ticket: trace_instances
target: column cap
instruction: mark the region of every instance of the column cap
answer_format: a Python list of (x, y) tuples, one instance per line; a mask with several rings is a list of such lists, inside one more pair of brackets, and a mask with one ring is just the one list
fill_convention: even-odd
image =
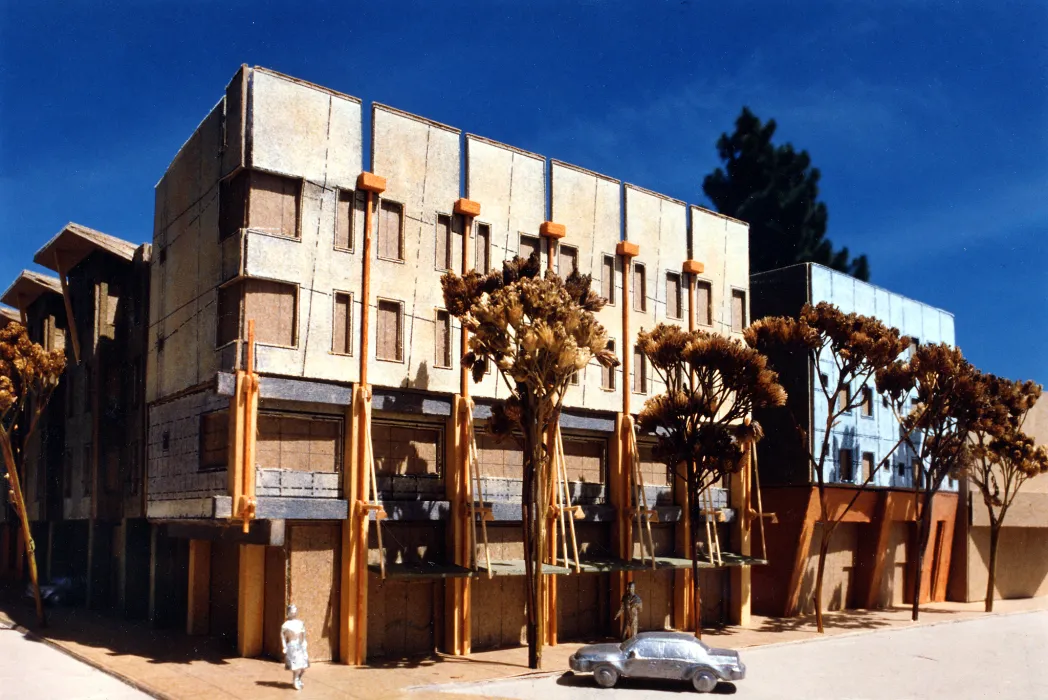
[(636, 257), (639, 253), (640, 249), (639, 244), (628, 241), (621, 241), (617, 244), (616, 251), (617, 254), (625, 257)]
[(357, 179), (357, 189), (367, 191), (379, 194), (385, 191), (387, 183), (386, 178), (367, 172), (362, 172)]
[(566, 228), (564, 224), (561, 224), (550, 221), (545, 221), (540, 226), (540, 235), (547, 238), (558, 239), (563, 238), (566, 234)]
[(683, 262), (682, 271), (687, 274), (693, 274), (695, 275), (704, 273), (704, 263), (690, 259)]
[(464, 198), (459, 198), (454, 205), (454, 213), (475, 217), (480, 215), (481, 209), (480, 203)]

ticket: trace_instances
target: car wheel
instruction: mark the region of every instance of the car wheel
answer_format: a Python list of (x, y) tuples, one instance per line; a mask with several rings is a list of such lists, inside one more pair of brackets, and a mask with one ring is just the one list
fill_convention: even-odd
[(597, 684), (604, 688), (612, 688), (617, 682), (619, 677), (619, 673), (614, 667), (606, 665), (598, 666), (594, 671), (594, 678)]
[(708, 671), (697, 671), (692, 678), (693, 686), (698, 692), (705, 693), (711, 692), (716, 686), (718, 681), (717, 677)]

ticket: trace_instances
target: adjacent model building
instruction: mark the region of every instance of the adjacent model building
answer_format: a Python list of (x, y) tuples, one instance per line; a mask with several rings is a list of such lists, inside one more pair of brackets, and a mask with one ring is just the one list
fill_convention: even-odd
[[(916, 535), (914, 487), (914, 455), (908, 447), (891, 452), (900, 436), (897, 420), (872, 383), (850, 387), (847, 399), (862, 394), (861, 406), (842, 417), (834, 427), (824, 474), (832, 511), (847, 504), (868, 475), (891, 453), (888, 469), (877, 470), (870, 489), (862, 493), (833, 536), (826, 565), (823, 609), (872, 608), (909, 602)], [(757, 416), (766, 430), (766, 438), (758, 446), (758, 461), (765, 509), (776, 514), (777, 522), (767, 526), (768, 549), (774, 553), (769, 566), (754, 570), (754, 612), (786, 617), (812, 611), (815, 575), (822, 530), (817, 478), (807, 456), (809, 448), (817, 450), (823, 443), (828, 406), (817, 372), (826, 375), (829, 386), (836, 386), (835, 366), (829, 356), (816, 368), (804, 354), (771, 357), (788, 393), (788, 411), (770, 411)], [(797, 316), (805, 303), (831, 302), (844, 312), (876, 317), (919, 343), (955, 343), (953, 315), (816, 264), (804, 263), (751, 276), (753, 317)], [(933, 502), (932, 524), (921, 587), (921, 602), (946, 600), (958, 499), (956, 482), (949, 478)], [(796, 417), (811, 445), (805, 445), (791, 415)]]
[[(649, 499), (658, 566), (640, 565), (629, 439), (633, 415), (661, 387), (633, 345), (638, 331), (664, 321), (738, 336), (749, 320), (747, 225), (632, 185), (378, 104), (371, 105), (370, 167), (365, 171), (361, 100), (267, 70), (243, 67), (156, 186), (146, 392), (148, 407), (148, 518), (163, 528), (165, 551), (154, 551), (155, 567), (188, 568), (188, 579), (157, 577), (154, 598), (171, 601), (191, 632), (228, 635), (244, 654), (279, 653), (284, 606), (293, 600), (311, 632), (311, 657), (357, 663), (373, 657), (445, 650), (454, 653), (520, 643), (525, 618), (520, 511), (522, 455), (514, 445), (497, 444), (483, 435), (491, 400), (505, 394), (495, 373), (474, 385), (460, 368), (461, 328), (443, 307), (440, 278), (446, 270), (497, 269), (505, 259), (533, 253), (561, 275), (578, 266), (610, 302), (599, 314), (623, 363), (612, 372), (594, 364), (581, 371), (565, 402), (561, 428), (584, 573), (551, 568), (550, 642), (606, 633), (626, 579), (634, 579), (645, 601), (642, 629), (684, 626), (691, 603), (682, 495), (641, 437), (640, 466)], [(703, 570), (703, 615), (714, 622), (748, 615), (748, 565), (730, 575), (722, 568)], [(724, 550), (747, 551), (749, 518), (734, 518), (726, 488), (715, 490)], [(474, 561), (471, 539), (474, 505), (481, 506), (490, 546)], [(476, 440), (480, 479), (470, 479), (468, 445)], [(746, 483), (731, 496), (748, 512)]]

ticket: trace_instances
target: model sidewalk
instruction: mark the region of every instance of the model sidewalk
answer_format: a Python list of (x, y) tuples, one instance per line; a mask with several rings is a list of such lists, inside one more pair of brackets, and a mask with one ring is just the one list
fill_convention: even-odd
[[(151, 630), (145, 623), (124, 621), (80, 609), (51, 609), (48, 628), (38, 629), (31, 605), (8, 598), (0, 601), (0, 618), (6, 617), (76, 657), (161, 698), (241, 698), (253, 700), (288, 697), (317, 698), (437, 697), (449, 700), (453, 695), (409, 690), (418, 686), (488, 680), (534, 673), (526, 668), (526, 651), (523, 647), (476, 653), (466, 658), (439, 655), (372, 664), (362, 669), (326, 663), (314, 664), (305, 675), (306, 688), (295, 694), (282, 664), (272, 660), (237, 658), (230, 642), (214, 637), (191, 637), (174, 630)], [(923, 606), (919, 623), (911, 623), (909, 609), (831, 613), (826, 616), (827, 636), (956, 621), (984, 616), (982, 603), (937, 603)], [(779, 619), (754, 617), (751, 629), (730, 627), (704, 633), (704, 639), (719, 646), (738, 648), (815, 639), (812, 618)], [(566, 671), (568, 658), (581, 644), (571, 643), (546, 648), (543, 673)], [(1048, 609), (1048, 597), (997, 602), (995, 614)]]

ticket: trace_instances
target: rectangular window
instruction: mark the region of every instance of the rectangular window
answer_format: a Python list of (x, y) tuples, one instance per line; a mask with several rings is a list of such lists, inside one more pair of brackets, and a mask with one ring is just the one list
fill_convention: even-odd
[(521, 234), (519, 244), (519, 256), (526, 259), (533, 255), (538, 256), (541, 260), (541, 240), (537, 237)]
[(514, 440), (504, 440), (498, 443), (494, 438), (482, 431), (478, 431), (476, 439), (477, 447), (477, 458), (480, 468), (480, 473), (487, 477), (492, 477), (504, 479), (523, 479), (523, 453)]
[(882, 405), (885, 409), (889, 407), (889, 400), (887, 396), (888, 395), (882, 395)]
[(352, 250), (354, 245), (354, 229), (355, 215), (359, 207), (356, 192), (349, 190), (339, 190), (336, 205), (336, 224), (334, 240), (334, 248), (342, 250)]
[(712, 289), (710, 281), (698, 280), (696, 283), (695, 306), (696, 322), (700, 325), (709, 326), (713, 326), (712, 295)]
[(288, 347), (297, 346), (297, 307), (298, 289), (296, 285), (288, 283), (257, 279), (246, 279), (244, 283), (244, 331), (246, 335), (247, 320), (254, 320), (256, 342), (265, 344)]
[(586, 439), (566, 436), (563, 442), (564, 458), (568, 481), (596, 484), (602, 484), (605, 480), (605, 470), (607, 447), (607, 441), (602, 439)]
[(644, 264), (638, 263), (634, 263), (633, 276), (633, 307), (635, 311), (646, 312), (647, 308), (646, 272)]
[(221, 241), (236, 233), (246, 226), (247, 203), (251, 172), (246, 171), (233, 178), (220, 182), (219, 205), (219, 233)]
[(217, 318), (216, 347), (221, 347), (241, 337), (240, 322), (244, 287), (241, 282), (217, 289)]
[(742, 332), (747, 325), (746, 302), (746, 292), (739, 290), (732, 290), (732, 297), (731, 315), (732, 323), (732, 332)]
[(558, 247), (558, 274), (565, 279), (573, 273), (578, 267), (578, 248), (561, 244)]
[[(610, 391), (614, 391), (616, 387), (615, 384), (615, 367), (606, 367), (602, 365), (601, 367), (602, 373), (602, 381), (601, 385), (603, 389)], [(615, 350), (615, 340), (609, 340), (607, 344), (607, 350), (614, 352)]]
[(332, 352), (336, 354), (352, 355), (352, 295), (344, 292), (335, 292), (333, 296), (334, 300), (334, 305), (332, 339)]
[(90, 442), (84, 446), (82, 453), (82, 467), (81, 472), (82, 490), (83, 496), (91, 496), (93, 489), (93, 447)]
[(870, 452), (863, 452), (862, 457), (862, 467), (863, 471), (862, 476), (864, 482), (870, 479), (874, 469), (874, 455)]
[(666, 299), (667, 315), (669, 318), (680, 319), (684, 317), (682, 311), (683, 307), (681, 279), (679, 274), (670, 272), (666, 276)]
[(899, 462), (897, 465), (897, 472), (899, 476), (905, 476), (906, 470), (906, 466), (905, 462)]
[(437, 215), (435, 241), (435, 269), (443, 271), (452, 269), (452, 247), (451, 224), (451, 216), (444, 214)]
[(225, 468), (227, 464), (228, 448), (228, 434), (229, 418), (228, 411), (222, 410), (207, 413), (200, 415), (199, 438), (199, 469), (203, 470)]
[(853, 481), (853, 472), (851, 451), (848, 449), (839, 449), (839, 479), (842, 481)]
[(312, 472), (337, 472), (341, 465), (341, 423), (339, 419), (314, 415), (302, 416), (260, 413), (258, 419), (258, 431), (256, 453), (256, 463), (259, 468)]
[(569, 384), (575, 386), (580, 385), (580, 376), (578, 370), (572, 373), (569, 379)]
[(827, 392), (829, 389), (829, 382), (828, 375), (824, 373), (820, 373), (819, 376), (821, 383), (821, 387), (826, 387)]
[(375, 421), (372, 426), (372, 439), (376, 472), (381, 476), (427, 476), (439, 478), (442, 474), (442, 430), (437, 426), (421, 424), (398, 424)]
[(850, 412), (849, 405), (851, 401), (851, 391), (850, 386), (845, 385), (837, 396), (837, 412)]
[(436, 340), (435, 366), (440, 367), (451, 367), (452, 363), (452, 356), (451, 347), (452, 343), (451, 334), (451, 321), (449, 311), (438, 309), (436, 313), (435, 341)]
[(475, 269), (484, 274), (490, 270), (490, 247), (491, 229), (489, 224), (481, 223), (476, 224), (476, 246)]
[(251, 176), (251, 186), (248, 215), (248, 228), (291, 238), (299, 238), (298, 217), (299, 203), (302, 184), (300, 180), (257, 171), (252, 171)]
[(377, 307), (377, 335), (376, 358), (384, 360), (403, 361), (402, 327), (403, 323), (403, 305), (399, 302), (387, 300), (379, 300)]
[(377, 249), (377, 257), (388, 260), (397, 261), (404, 261), (403, 228), (403, 204), (387, 200), (381, 200), (379, 208), (379, 217)]
[(633, 384), (632, 391), (635, 393), (646, 393), (647, 384), (646, 367), (646, 358), (640, 348), (635, 345), (633, 353)]
[(862, 395), (860, 407), (861, 407), (861, 415), (865, 417), (872, 417), (873, 413), (873, 393), (871, 388), (864, 386), (861, 390), (861, 395)]
[(638, 451), (640, 460), (639, 467), (645, 486), (672, 486), (672, 477), (670, 471), (665, 463), (656, 459), (654, 455), (654, 443), (643, 442), (638, 445)]
[(602, 276), (601, 280), (602, 284), (601, 294), (607, 300), (609, 305), (615, 305), (615, 281), (614, 276), (615, 264), (615, 260), (614, 256), (604, 255), (602, 259)]

